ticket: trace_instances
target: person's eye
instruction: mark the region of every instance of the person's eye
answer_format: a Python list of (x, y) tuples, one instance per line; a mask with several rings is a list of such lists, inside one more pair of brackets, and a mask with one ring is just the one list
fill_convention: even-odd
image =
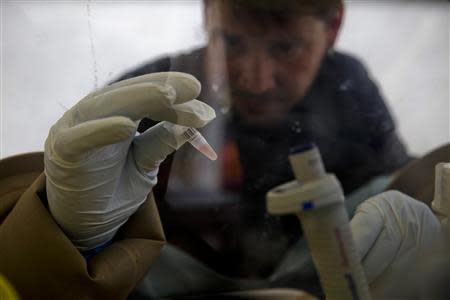
[(224, 33), (223, 35), (223, 39), (226, 47), (230, 49), (235, 49), (241, 46), (242, 44), (242, 38), (236, 35)]
[(301, 51), (303, 47), (303, 43), (299, 41), (280, 41), (275, 43), (271, 45), (270, 51), (274, 57), (283, 58), (283, 57), (287, 57), (298, 54), (300, 50)]

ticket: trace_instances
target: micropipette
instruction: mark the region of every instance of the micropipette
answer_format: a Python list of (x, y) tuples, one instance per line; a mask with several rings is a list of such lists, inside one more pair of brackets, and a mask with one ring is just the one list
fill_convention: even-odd
[(267, 208), (270, 213), (277, 214), (296, 213), (301, 222), (303, 230), (323, 287), (326, 295), (326, 299), (333, 300), (370, 300), (371, 298), (367, 282), (350, 228), (348, 215), (344, 203), (344, 196), (342, 188), (335, 175), (326, 172), (319, 150), (313, 143), (307, 143), (294, 148), (289, 158), (296, 180), (281, 185), (274, 188), (267, 193)]

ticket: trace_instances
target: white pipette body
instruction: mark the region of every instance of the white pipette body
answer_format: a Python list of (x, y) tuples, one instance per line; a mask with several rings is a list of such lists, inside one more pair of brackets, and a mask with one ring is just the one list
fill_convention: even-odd
[(319, 274), (320, 280), (328, 300), (367, 300), (371, 299), (368, 286), (366, 280), (349, 226), (349, 221), (344, 202), (344, 196), (339, 182), (333, 174), (327, 174), (324, 169), (320, 153), (314, 144), (304, 144), (288, 157), (297, 179), (274, 188), (267, 193), (267, 210), (273, 214), (296, 214), (301, 222), (313, 259)]

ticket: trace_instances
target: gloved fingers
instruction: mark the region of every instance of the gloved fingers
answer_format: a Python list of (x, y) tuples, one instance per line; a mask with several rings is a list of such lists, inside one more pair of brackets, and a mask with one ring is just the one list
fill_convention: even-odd
[[(125, 117), (116, 116), (112, 117), (89, 121), (76, 125), (72, 127), (63, 129), (56, 132), (51, 132), (49, 138), (46, 143), (46, 151), (57, 158), (70, 162), (78, 161), (82, 157), (88, 152), (104, 146), (121, 142), (129, 139), (134, 136), (137, 127), (136, 123)], [(49, 146), (52, 149), (47, 149)]]
[(389, 231), (386, 228), (385, 220), (386, 216), (383, 213), (372, 201), (377, 200), (379, 196), (375, 196), (369, 200), (367, 200), (360, 205), (350, 223), (350, 225), (356, 245), (361, 257), (363, 268), (366, 274), (369, 283), (373, 282), (390, 264), (395, 254), (396, 245), (397, 241), (393, 240), (391, 241), (388, 235)]
[(151, 173), (158, 168), (160, 164), (167, 156), (180, 147), (187, 141), (187, 137), (183, 135), (185, 130), (180, 126), (166, 122), (161, 122), (150, 128), (133, 140), (133, 153), (136, 164), (141, 172), (145, 174)]
[(376, 207), (369, 202), (363, 202), (356, 211), (354, 216), (350, 222), (350, 226), (358, 251), (362, 260), (364, 258), (373, 246), (382, 231), (384, 226), (383, 217)]
[(401, 236), (393, 233), (390, 228), (385, 227), (378, 236), (376, 241), (366, 255), (362, 261), (362, 265), (365, 272), (368, 283), (372, 283), (386, 272), (395, 262), (398, 256), (402, 241)]
[(165, 118), (157, 116), (153, 116), (152, 119), (158, 121), (168, 121), (172, 123), (184, 126), (198, 128), (203, 127), (216, 117), (215, 111), (212, 107), (205, 103), (195, 99), (181, 104), (176, 104), (172, 106), (172, 110), (176, 112), (176, 118), (172, 120)]
[(122, 116), (130, 119), (136, 121), (152, 114), (162, 114), (170, 112), (170, 108), (174, 103), (176, 96), (176, 92), (171, 86), (163, 86), (153, 83), (144, 82), (137, 84), (125, 86), (100, 93), (92, 97), (86, 97), (73, 107), (73, 119), (76, 124), (96, 119), (114, 116)]
[(177, 93), (177, 97), (175, 100), (174, 104), (178, 104), (197, 98), (200, 93), (201, 89), (201, 85), (199, 81), (193, 76), (189, 74), (185, 73), (177, 72), (161, 72), (159, 73), (153, 73), (131, 78), (129, 79), (114, 83), (98, 92), (94, 93), (95, 96), (99, 93), (103, 93), (108, 92), (115, 89), (136, 84), (147, 83), (152, 83), (156, 85), (163, 86), (170, 86), (174, 88)]
[[(408, 280), (412, 272), (417, 272), (421, 258), (429, 259), (429, 254), (426, 249), (433, 247), (434, 242), (442, 236), (439, 222), (426, 205), (408, 196), (397, 191), (388, 191), (364, 201), (358, 208), (354, 218), (351, 222), (351, 227), (353, 231), (357, 247), (362, 249), (365, 253), (362, 260), (362, 264), (373, 293), (380, 295), (387, 295), (399, 290), (399, 284)], [(363, 233), (368, 230), (374, 230), (376, 233)]]
[(73, 118), (75, 123), (79, 123), (95, 119), (113, 116), (123, 116), (136, 121), (145, 117), (148, 117), (154, 120), (167, 120), (173, 123), (179, 123), (182, 125), (195, 127), (202, 126), (211, 120), (211, 115), (215, 115), (212, 108), (206, 104), (199, 101), (191, 101), (175, 104), (178, 97), (186, 98), (183, 90), (177, 91), (171, 86), (163, 86), (153, 83), (139, 83), (131, 85), (125, 86), (102, 93), (96, 96), (86, 98), (79, 102), (73, 109)]
[[(442, 227), (438, 219), (426, 204), (398, 191), (389, 191), (385, 193), (391, 197), (386, 200), (386, 204), (392, 205), (392, 211), (395, 211), (395, 215), (398, 223), (402, 229), (403, 239), (408, 241), (418, 252), (426, 252), (434, 247), (435, 243), (439, 243), (442, 239)], [(407, 248), (408, 243), (404, 243), (403, 247)]]
[[(408, 223), (416, 223), (416, 214), (407, 214), (411, 208), (415, 207), (417, 201), (411, 201), (408, 196), (396, 191), (388, 191), (370, 198), (361, 204), (357, 210), (354, 218), (350, 224), (354, 234), (356, 244), (362, 253), (362, 263), (369, 283), (373, 282), (389, 268), (392, 264), (401, 259), (402, 251), (410, 249), (409, 243), (413, 242), (413, 249), (416, 245), (417, 233), (416, 226), (408, 226)], [(412, 236), (407, 236), (408, 232)], [(402, 250), (402, 246), (407, 248)]]

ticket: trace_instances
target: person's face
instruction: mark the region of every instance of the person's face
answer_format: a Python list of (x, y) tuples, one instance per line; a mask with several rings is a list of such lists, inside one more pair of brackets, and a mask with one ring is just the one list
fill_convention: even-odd
[(320, 18), (310, 15), (302, 15), (282, 24), (275, 23), (262, 25), (258, 22), (252, 22), (251, 18), (237, 20), (228, 5), (221, 3), (219, 9), (207, 8), (206, 13), (206, 28), (210, 38), (208, 46), (208, 59), (210, 63), (210, 74), (215, 80), (228, 85), (233, 110), (248, 124), (262, 126), (269, 125), (279, 120), (298, 102), (303, 98), (317, 74), (326, 51), (333, 43), (337, 32), (330, 25)]

